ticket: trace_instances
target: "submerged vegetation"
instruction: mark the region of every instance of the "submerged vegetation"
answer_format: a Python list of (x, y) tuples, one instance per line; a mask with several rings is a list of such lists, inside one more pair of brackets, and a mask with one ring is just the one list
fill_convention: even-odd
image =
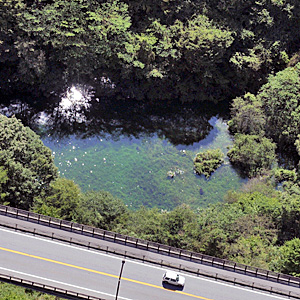
[[(207, 180), (203, 177), (196, 176), (193, 169), (193, 160), (197, 152), (207, 150), (211, 148), (220, 148), (226, 153), (228, 147), (232, 147), (232, 141), (227, 129), (227, 125), (220, 119), (213, 118), (208, 122), (212, 129), (207, 136), (194, 144), (193, 137), (188, 135), (189, 128), (186, 135), (183, 129), (175, 131), (182, 133), (183, 138), (177, 137), (177, 141), (184, 143), (193, 142), (189, 145), (180, 144), (176, 146), (162, 136), (145, 134), (136, 138), (120, 135), (117, 140), (112, 140), (112, 136), (103, 137), (77, 138), (73, 136), (62, 139), (43, 138), (44, 144), (54, 151), (54, 160), (59, 169), (61, 175), (73, 180), (79, 185), (84, 192), (90, 190), (104, 190), (123, 200), (130, 208), (137, 209), (142, 205), (164, 209), (173, 209), (177, 206), (184, 203), (188, 204), (195, 209), (206, 206), (210, 203), (219, 202), (230, 189), (236, 189), (240, 187), (243, 181), (228, 162), (222, 166)], [(165, 126), (165, 131), (169, 131), (175, 122), (170, 119), (170, 124)]]

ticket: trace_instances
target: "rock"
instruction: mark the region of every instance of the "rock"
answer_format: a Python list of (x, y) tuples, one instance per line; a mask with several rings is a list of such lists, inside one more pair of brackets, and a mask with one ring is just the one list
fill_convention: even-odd
[(179, 169), (176, 169), (175, 172), (177, 175), (181, 175), (184, 174), (184, 171)]
[(176, 174), (176, 173), (170, 170), (170, 171), (167, 172), (168, 177), (170, 178), (174, 178)]

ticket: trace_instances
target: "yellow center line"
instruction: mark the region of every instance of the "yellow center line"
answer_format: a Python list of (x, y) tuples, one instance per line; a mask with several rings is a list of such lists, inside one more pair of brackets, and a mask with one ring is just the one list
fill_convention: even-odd
[[(119, 278), (119, 276), (87, 268), (74, 265), (54, 260), (22, 252), (14, 250), (1, 247), (0, 246), (0, 250), (17, 254), (24, 256), (41, 260), (61, 265), (73, 268), (90, 272), (103, 275), (106, 276), (115, 278)], [(132, 279), (121, 277), (122, 280), (131, 282), (143, 285), (160, 289), (165, 290), (167, 290), (163, 287), (159, 286), (139, 281)], [(195, 298), (206, 300), (213, 300), (207, 298), (187, 293), (186, 293), (182, 291), (166, 289), (169, 291), (177, 293)]]

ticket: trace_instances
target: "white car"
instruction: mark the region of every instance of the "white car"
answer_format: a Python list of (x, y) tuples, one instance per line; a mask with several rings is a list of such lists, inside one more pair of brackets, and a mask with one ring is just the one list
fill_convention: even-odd
[(185, 282), (185, 278), (177, 273), (173, 271), (167, 271), (163, 276), (163, 283), (167, 283), (178, 286), (183, 287), (184, 287)]

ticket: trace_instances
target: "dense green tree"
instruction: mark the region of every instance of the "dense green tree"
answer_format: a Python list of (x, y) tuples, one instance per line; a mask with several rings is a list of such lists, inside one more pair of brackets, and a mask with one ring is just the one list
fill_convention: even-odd
[[(287, 168), (297, 168), (296, 163), (299, 158), (296, 153), (299, 149), (299, 125), (300, 120), (299, 107), (299, 72), (300, 64), (296, 64), (294, 67), (290, 67), (274, 75), (270, 76), (268, 82), (260, 88), (256, 96), (248, 93), (243, 97), (236, 98), (233, 102), (231, 112), (232, 118), (229, 122), (229, 128), (232, 133), (251, 135), (259, 135), (262, 141), (264, 136), (271, 139), (277, 144), (277, 151), (279, 151), (279, 157)], [(283, 170), (278, 170), (274, 172), (275, 180), (279, 181), (294, 180), (298, 180), (295, 171)], [(252, 138), (243, 136), (244, 142)], [(239, 143), (241, 138), (237, 136), (237, 140), (234, 144)], [(232, 155), (232, 151), (230, 151), (229, 155)], [(254, 151), (253, 155), (248, 157), (254, 157)]]
[(139, 211), (131, 212), (126, 220), (122, 220), (114, 229), (119, 232), (145, 239), (210, 255), (237, 261), (255, 266), (263, 266), (267, 268), (270, 264), (277, 244), (280, 240), (284, 210), (281, 196), (282, 192), (276, 191), (269, 183), (255, 182), (252, 178), (253, 184), (249, 184), (243, 190), (230, 194), (230, 203), (220, 203), (201, 209), (195, 212), (185, 205), (178, 207), (172, 211), (160, 211), (156, 209), (147, 209), (143, 207)]
[(300, 238), (300, 190), (299, 186), (290, 185), (286, 192), (284, 192), (282, 196), (282, 214), (280, 228), (280, 234), (279, 238), (281, 242), (289, 240), (295, 238)]
[(266, 127), (267, 135), (279, 144), (280, 147), (291, 145), (293, 146), (297, 139), (299, 133), (300, 123), (300, 100), (299, 96), (300, 88), (300, 64), (298, 64), (294, 67), (290, 67), (269, 77), (268, 83), (262, 87), (257, 96), (258, 100), (262, 103), (266, 119)]
[(265, 117), (261, 102), (257, 100), (254, 94), (247, 93), (244, 97), (239, 97), (234, 99), (232, 103), (231, 111), (232, 119), (228, 122), (229, 130), (233, 133), (238, 133), (254, 135), (264, 135), (265, 125), (266, 124)]
[(235, 206), (248, 215), (261, 216), (266, 216), (271, 217), (273, 222), (278, 222), (282, 213), (282, 205), (280, 201), (280, 194), (278, 193), (270, 194), (266, 195), (262, 193), (257, 191), (251, 192), (241, 192), (237, 193), (237, 200), (231, 205)]
[(177, 207), (173, 210), (165, 214), (165, 215), (162, 221), (162, 227), (164, 231), (164, 239), (167, 244), (174, 247), (181, 248), (185, 248), (189, 247), (189, 243), (190, 243), (189, 239), (190, 233), (191, 228), (196, 225), (196, 215), (190, 207), (186, 205), (182, 205)]
[(256, 135), (252, 135), (237, 134), (235, 137), (233, 149), (232, 147), (227, 154), (232, 164), (233, 164), (245, 175), (249, 177), (254, 177), (271, 168), (276, 162), (276, 156), (275, 152), (276, 146), (270, 139)]
[(2, 184), (5, 184), (7, 181), (8, 180), (7, 173), (3, 167), (0, 167), (0, 199), (4, 199), (6, 195), (6, 194), (4, 191), (3, 193)]
[(123, 201), (115, 197), (108, 192), (100, 191), (89, 191), (81, 195), (80, 200), (80, 207), (77, 218), (77, 222), (84, 224), (91, 225), (100, 228), (108, 230), (112, 230), (122, 220), (127, 218), (128, 210)]
[(30, 209), (33, 203), (33, 199), (42, 193), (48, 190), (51, 182), (57, 178), (57, 169), (54, 164), (51, 150), (45, 146), (36, 134), (28, 128), (23, 126), (21, 122), (14, 117), (8, 118), (0, 114), (0, 165), (3, 166), (8, 178), (5, 183), (2, 183), (2, 193), (6, 193), (5, 202), (11, 206), (26, 209)]
[(273, 172), (274, 172), (275, 181), (278, 183), (286, 181), (295, 183), (297, 181), (297, 177), (298, 177), (295, 169), (293, 170), (288, 170), (280, 168), (275, 168)]
[(135, 211), (130, 213), (128, 220), (124, 223), (120, 224), (117, 228), (118, 232), (143, 239), (151, 241), (161, 243), (165, 243), (165, 238), (164, 240), (165, 234), (164, 229), (161, 225), (163, 219), (167, 213), (166, 211), (161, 211), (157, 208), (148, 209), (143, 206), (141, 208)]
[(190, 248), (193, 243), (197, 244), (191, 233), (195, 230), (197, 221), (196, 214), (188, 205), (182, 205), (171, 211), (160, 210), (156, 208), (150, 209), (143, 207), (136, 211), (130, 213), (128, 219), (122, 221), (115, 229), (125, 234), (160, 243), (180, 248)]
[(42, 214), (51, 216), (71, 221), (76, 221), (78, 213), (81, 193), (80, 187), (71, 180), (65, 178), (59, 177), (55, 181), (51, 182), (50, 187), (46, 194), (42, 193), (37, 197), (35, 199), (33, 208), (35, 212)]
[(211, 205), (207, 208), (200, 210), (197, 220), (197, 226), (191, 233), (195, 241), (192, 243), (194, 252), (195, 251), (201, 252), (213, 256), (225, 258), (226, 249), (228, 241), (232, 242), (238, 236), (239, 232), (231, 232), (229, 230), (238, 218), (244, 215), (242, 211), (234, 207), (227, 204), (220, 204)]
[[(244, 192), (240, 191), (230, 195), (234, 200), (229, 202), (232, 204), (220, 204), (214, 205), (200, 211), (197, 221), (199, 227), (193, 232), (189, 232), (193, 237), (193, 242), (189, 243), (189, 247), (194, 247), (195, 250), (211, 255), (258, 266), (258, 263), (267, 266), (271, 259), (272, 248), (276, 244), (278, 237), (277, 237), (279, 230), (282, 213), (279, 192), (267, 196), (260, 192)], [(253, 243), (253, 248), (247, 250), (249, 243)], [(270, 190), (270, 187), (260, 188), (265, 191)], [(199, 245), (196, 247), (195, 239)], [(259, 252), (255, 252), (259, 247)]]
[(239, 237), (235, 243), (229, 245), (228, 250), (228, 258), (235, 262), (266, 269), (269, 269), (269, 263), (270, 263), (275, 251), (275, 246), (274, 246), (266, 241), (265, 237), (261, 237), (258, 233), (257, 235), (251, 235), (246, 237), (244, 236)]
[(298, 238), (294, 238), (293, 240), (287, 241), (279, 248), (279, 252), (273, 262), (275, 270), (276, 270), (283, 273), (288, 274), (295, 276), (300, 276), (300, 239)]
[[(0, 54), (1, 82), (3, 90), (10, 92), (16, 87), (26, 89), (32, 93), (38, 91), (48, 93), (52, 91), (61, 91), (67, 83), (82, 80), (103, 88), (103, 79), (109, 78), (114, 84), (114, 89), (102, 89), (103, 93), (139, 99), (157, 101), (162, 99), (201, 100), (218, 100), (231, 98), (248, 90), (254, 92), (265, 82), (267, 74), (280, 70), (287, 64), (289, 55), (297, 51), (299, 36), (298, 25), (300, 14), (299, 4), (295, 0), (279, 1), (221, 1), (214, 0), (178, 1), (149, 0), (137, 1), (118, 0), (102, 1), (61, 0), (47, 1), (8, 0), (0, 2)], [(53, 83), (56, 77), (58, 82)]]
[(298, 135), (296, 140), (295, 141), (294, 145), (296, 146), (296, 150), (300, 157), (300, 135)]
[(102, 3), (95, 3), (91, 1), (71, 0), (73, 1), (60, 0), (56, 0), (41, 7), (38, 4), (30, 7), (23, 14), (24, 21), (20, 26), (29, 35), (40, 42), (42, 48), (51, 46), (52, 49), (50, 59), (59, 60), (68, 70), (68, 76), (95, 72), (98, 67), (102, 69), (107, 66), (120, 68), (123, 60), (127, 61), (130, 57), (130, 42), (131, 44), (129, 28), (131, 24), (130, 19), (127, 13), (127, 6), (123, 2), (115, 1), (110, 1)]

